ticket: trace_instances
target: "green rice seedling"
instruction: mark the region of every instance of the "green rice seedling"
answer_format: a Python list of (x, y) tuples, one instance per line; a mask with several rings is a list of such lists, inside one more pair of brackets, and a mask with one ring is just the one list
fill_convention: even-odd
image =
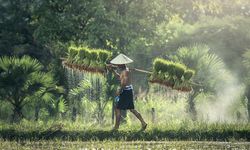
[(173, 88), (176, 89), (183, 87), (182, 86), (183, 81), (180, 79), (176, 78), (174, 84)]
[(80, 59), (84, 60), (83, 59), (87, 58), (87, 51), (89, 51), (89, 48), (87, 47), (80, 47), (79, 50), (78, 54), (80, 58)]
[(161, 72), (166, 72), (166, 61), (165, 60), (160, 58), (156, 58), (153, 63), (153, 70), (158, 73)]
[(168, 61), (167, 60), (163, 61), (164, 63), (164, 65), (162, 69), (162, 72), (167, 73), (168, 73), (169, 66), (171, 63), (171, 61)]
[(74, 61), (76, 56), (77, 56), (78, 52), (78, 51), (77, 47), (71, 46), (68, 48), (68, 60), (69, 62), (73, 62)]
[(174, 76), (175, 74), (175, 63), (173, 62), (169, 62), (167, 69), (168, 73), (170, 76)]
[(175, 80), (174, 77), (170, 77), (169, 80), (169, 84), (172, 88), (175, 84)]
[(99, 52), (95, 50), (91, 50), (90, 53), (90, 61), (91, 59), (90, 63), (90, 67), (94, 68), (98, 66), (98, 62), (97, 61), (99, 53)]
[(68, 49), (68, 57), (66, 61), (64, 63), (67, 67), (75, 69), (88, 71), (91, 72), (96, 72), (103, 73), (104, 69), (105, 69), (105, 65), (108, 59), (112, 56), (112, 52), (106, 50), (98, 49), (91, 49), (85, 46), (80, 47), (74, 46), (70, 46)]
[(110, 58), (112, 54), (112, 53), (106, 50), (104, 50), (98, 49), (100, 50), (95, 50), (98, 51), (98, 67), (102, 69), (105, 68), (105, 65), (108, 60), (109, 58), (110, 60)]
[(175, 89), (179, 89), (182, 87), (183, 79), (183, 75), (185, 72), (187, 68), (184, 64), (172, 62), (172, 61), (165, 60), (161, 58), (156, 58), (153, 62), (153, 73), (151, 77), (151, 79), (156, 81), (157, 82), (161, 81), (163, 85), (174, 87)]
[(182, 64), (178, 63), (175, 63), (175, 67), (173, 71), (174, 71), (174, 73), (179, 80), (181, 79), (183, 75), (186, 70), (186, 66)]
[(85, 50), (81, 49), (78, 51), (78, 53), (77, 60), (78, 58), (77, 62), (78, 64), (82, 64), (84, 59), (85, 59)]
[(156, 58), (153, 63), (153, 74), (152, 76), (154, 77), (151, 77), (162, 81), (167, 80), (168, 80), (169, 76), (168, 69), (170, 63), (171, 65), (171, 62), (163, 59), (161, 58)]
[(159, 74), (158, 72), (157, 79), (159, 79), (160, 81), (164, 81), (165, 77), (165, 74), (160, 72)]
[(184, 80), (190, 80), (195, 73), (195, 71), (190, 69), (186, 70), (186, 72), (182, 75), (184, 76)]
[(99, 58), (100, 62), (105, 64), (107, 60), (111, 57), (112, 53), (106, 50), (99, 50)]
[(88, 67), (90, 64), (91, 53), (89, 49), (87, 47), (86, 49), (85, 47), (84, 52), (85, 57), (83, 61), (82, 61), (85, 66)]

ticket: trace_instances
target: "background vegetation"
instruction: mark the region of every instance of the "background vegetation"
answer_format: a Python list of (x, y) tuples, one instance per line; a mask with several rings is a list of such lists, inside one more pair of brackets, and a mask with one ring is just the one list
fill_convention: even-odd
[[(250, 23), (250, 2), (246, 0), (192, 0), (188, 1), (178, 0), (156, 0), (152, 1), (138, 0), (76, 0), (72, 1), (66, 0), (16, 0), (8, 1), (0, 0), (0, 119), (3, 124), (2, 128), (6, 128), (6, 124), (28, 122), (32, 124), (45, 124), (55, 121), (65, 121), (63, 128), (69, 128), (75, 122), (83, 125), (82, 129), (94, 126), (99, 126), (111, 128), (114, 116), (113, 107), (113, 101), (115, 92), (119, 83), (109, 71), (105, 76), (64, 68), (62, 62), (64, 57), (77, 55), (80, 60), (71, 60), (81, 64), (82, 57), (92, 59), (99, 58), (99, 53), (105, 54), (98, 65), (94, 61), (82, 62), (91, 66), (103, 68), (106, 57), (115, 56), (119, 53), (123, 53), (132, 58), (135, 62), (129, 66), (153, 71), (153, 60), (157, 57), (179, 64), (183, 64), (188, 68), (195, 71), (192, 80), (192, 92), (183, 92), (148, 82), (149, 76), (134, 71), (132, 78), (135, 89), (135, 99), (136, 107), (149, 123), (155, 124), (154, 128), (164, 129), (173, 126), (178, 122), (187, 126), (191, 126), (188, 122), (220, 123), (224, 124), (242, 124), (247, 126), (242, 129), (245, 133), (249, 133), (250, 107), (250, 33), (249, 29)], [(124, 125), (134, 129), (139, 124), (132, 115), (123, 112)], [(81, 52), (75, 53), (67, 49), (73, 45), (77, 47), (83, 46)], [(88, 56), (89, 49), (95, 49), (92, 56)], [(102, 52), (95, 54), (100, 48)], [(20, 127), (13, 125), (18, 131)], [(180, 69), (180, 75), (184, 73)], [(244, 138), (249, 140), (249, 136)]]

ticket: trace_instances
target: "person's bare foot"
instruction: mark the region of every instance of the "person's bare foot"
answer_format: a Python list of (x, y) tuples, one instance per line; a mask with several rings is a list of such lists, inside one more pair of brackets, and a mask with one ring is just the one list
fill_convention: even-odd
[(119, 128), (117, 127), (113, 127), (111, 131), (118, 131)]
[(144, 123), (146, 124), (142, 125), (141, 131), (144, 131), (147, 127), (147, 123)]

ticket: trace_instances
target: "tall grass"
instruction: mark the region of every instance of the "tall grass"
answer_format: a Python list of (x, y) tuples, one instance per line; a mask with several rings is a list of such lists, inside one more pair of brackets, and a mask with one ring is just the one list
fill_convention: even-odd
[[(104, 122), (100, 125), (94, 118), (96, 113), (95, 111), (96, 104), (89, 100), (84, 100), (80, 103), (82, 112), (78, 116), (75, 122), (71, 121), (70, 112), (56, 118), (51, 118), (48, 120), (40, 120), (36, 122), (23, 119), (19, 124), (11, 124), (7, 122), (0, 122), (0, 138), (8, 140), (48, 140), (52, 139), (69, 140), (80, 140), (84, 141), (95, 140), (125, 140), (129, 141), (138, 140), (210, 140), (228, 141), (235, 140), (250, 141), (250, 124), (246, 122), (237, 122), (237, 119), (233, 122), (215, 122), (211, 123), (201, 118), (195, 122), (190, 119), (188, 113), (186, 112), (187, 100), (188, 94), (178, 92), (174, 90), (163, 88), (157, 85), (152, 85), (148, 94), (142, 93), (135, 95), (135, 109), (139, 111), (148, 124), (148, 129), (144, 132), (139, 132), (141, 125), (139, 121), (132, 113), (128, 112), (126, 122), (122, 123), (118, 132), (111, 132), (113, 125), (111, 121), (112, 101), (109, 101), (104, 111), (105, 115)], [(156, 111), (153, 116), (152, 107)]]
[(119, 131), (113, 132), (111, 131), (111, 127), (107, 126), (97, 126), (82, 124), (79, 122), (73, 123), (65, 121), (60, 122), (46, 123), (41, 123), (38, 126), (35, 122), (23, 123), (16, 125), (7, 125), (1, 122), (0, 138), (7, 140), (56, 140), (54, 139), (63, 140), (70, 140), (77, 141), (75, 140), (89, 141), (93, 140), (97, 141), (110, 140), (115, 141), (119, 140), (132, 141), (138, 140), (147, 141), (155, 140), (153, 141), (166, 140), (186, 140), (209, 141), (250, 141), (250, 124), (229, 124), (217, 123), (209, 124), (202, 122), (193, 122), (187, 121), (175, 122), (171, 122), (165, 125), (157, 125), (149, 124), (149, 128), (143, 132), (138, 131), (140, 129), (139, 125), (131, 127), (126, 126), (126, 124), (122, 125)]
[(248, 149), (250, 148), (250, 144), (249, 143), (241, 142), (207, 142), (187, 141), (189, 142), (183, 141), (134, 141), (130, 142), (122, 141), (91, 141), (87, 142), (77, 141), (60, 141), (62, 140), (48, 141), (43, 140), (41, 141), (24, 141), (20, 142), (12, 141), (5, 141), (0, 139), (0, 147), (3, 149), (49, 149), (47, 150), (56, 149), (77, 149), (81, 150), (82, 148), (83, 150), (90, 149), (121, 149), (210, 149)]
[[(114, 141), (119, 140), (128, 141), (141, 140), (145, 141), (152, 140), (186, 140), (211, 141), (209, 140), (218, 141), (250, 141), (250, 123), (234, 122), (228, 123), (224, 122), (211, 123), (200, 120), (195, 122), (190, 120), (186, 112), (186, 106), (185, 95), (180, 95), (176, 98), (172, 97), (172, 95), (166, 93), (160, 96), (156, 94), (149, 94), (146, 97), (138, 95), (138, 96), (135, 102), (135, 107), (142, 115), (148, 124), (148, 129), (144, 132), (139, 132), (141, 126), (139, 120), (137, 120), (135, 116), (128, 112), (127, 122), (121, 124), (119, 131), (113, 133), (111, 130), (113, 126), (111, 122), (111, 102), (109, 102), (107, 107), (105, 110), (106, 116), (104, 124), (98, 124), (97, 122), (91, 121), (91, 112), (89, 112), (83, 116), (80, 115), (74, 123), (67, 117), (55, 120), (43, 121), (34, 122), (34, 121), (23, 120), (18, 124), (11, 124), (4, 122), (0, 122), (0, 138), (7, 140), (53, 140), (57, 139), (62, 140), (72, 140), (76, 141), (79, 140), (83, 141), (96, 140), (110, 140)], [(152, 108), (155, 108), (155, 120), (152, 120)]]

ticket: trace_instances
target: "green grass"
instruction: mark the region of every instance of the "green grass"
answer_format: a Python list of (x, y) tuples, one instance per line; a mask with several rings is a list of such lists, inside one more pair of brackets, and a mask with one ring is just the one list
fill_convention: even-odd
[(77, 141), (62, 141), (58, 140), (50, 141), (43, 141), (45, 140), (39, 141), (5, 141), (0, 139), (0, 147), (3, 149), (50, 149), (48, 150), (55, 149), (249, 149), (250, 147), (250, 143), (240, 142), (208, 142), (186, 141), (134, 141), (130, 142), (122, 141), (91, 141), (87, 142)]
[(119, 131), (112, 132), (111, 130), (112, 126), (107, 124), (103, 126), (91, 124), (83, 124), (80, 122), (73, 123), (69, 121), (65, 121), (49, 122), (48, 123), (38, 122), (38, 123), (25, 121), (18, 124), (14, 124), (0, 123), (0, 138), (7, 140), (56, 140), (54, 139), (76, 141), (78, 140), (83, 141), (105, 141), (109, 140), (114, 141), (120, 140), (125, 141), (161, 141), (163, 140), (186, 141), (250, 141), (250, 124), (208, 124), (200, 122), (196, 122), (184, 121), (177, 123), (171, 123), (163, 125), (162, 124), (154, 126), (153, 124), (149, 124), (149, 126), (146, 131), (142, 132), (139, 131), (140, 127), (139, 124), (130, 127), (125, 124), (121, 126)]

